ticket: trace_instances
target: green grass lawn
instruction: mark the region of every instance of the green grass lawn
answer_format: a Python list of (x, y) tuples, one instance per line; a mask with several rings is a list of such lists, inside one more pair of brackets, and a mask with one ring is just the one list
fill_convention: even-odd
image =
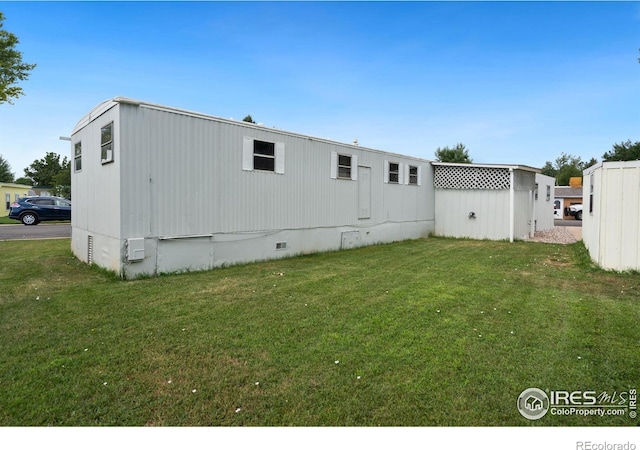
[(12, 224), (12, 225), (16, 224), (20, 224), (22, 223), (18, 220), (8, 218), (10, 217), (5, 216), (1, 216), (0, 219), (0, 225), (7, 224)]
[(538, 421), (528, 421), (517, 412), (516, 401), (523, 389), (621, 391), (640, 387), (640, 275), (608, 273), (592, 267), (581, 243), (568, 246), (520, 242), (513, 243), (433, 238), (135, 281), (122, 281), (108, 273), (80, 263), (70, 253), (68, 240), (0, 242), (0, 425), (255, 426), (387, 426), (492, 425), (535, 426), (564, 425), (597, 426), (638, 425), (638, 419), (547, 415)]
[[(23, 223), (20, 220), (12, 219), (6, 216), (2, 216), (4, 217), (0, 217), (0, 225), (4, 225), (8, 224), (13, 225), (19, 225)], [(69, 223), (71, 222), (67, 220), (65, 221), (50, 221), (40, 222), (40, 224), (56, 224)]]

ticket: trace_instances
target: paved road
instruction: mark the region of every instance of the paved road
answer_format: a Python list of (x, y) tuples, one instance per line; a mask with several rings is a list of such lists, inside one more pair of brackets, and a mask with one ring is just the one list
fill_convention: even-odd
[(565, 219), (559, 219), (554, 221), (555, 226), (572, 227), (582, 227), (582, 221), (571, 219), (563, 220)]
[(26, 226), (21, 224), (19, 225), (0, 225), (0, 241), (9, 240), (32, 239), (71, 238), (71, 224), (41, 224), (34, 226)]

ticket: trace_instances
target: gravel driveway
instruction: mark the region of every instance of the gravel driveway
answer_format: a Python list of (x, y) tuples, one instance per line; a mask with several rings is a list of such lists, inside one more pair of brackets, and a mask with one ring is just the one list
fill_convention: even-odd
[(534, 242), (550, 243), (569, 244), (577, 242), (582, 238), (581, 234), (582, 230), (580, 227), (567, 227), (557, 226), (552, 229), (535, 232), (534, 237), (527, 239), (527, 241)]

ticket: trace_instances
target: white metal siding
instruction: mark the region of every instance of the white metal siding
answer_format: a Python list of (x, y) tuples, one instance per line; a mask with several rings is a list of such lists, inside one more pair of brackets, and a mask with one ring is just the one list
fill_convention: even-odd
[[(599, 246), (601, 206), (600, 204), (601, 194), (601, 170), (596, 170), (595, 166), (584, 171), (583, 186), (583, 209), (582, 232), (583, 242), (588, 250), (592, 259), (600, 264), (599, 257)], [(593, 180), (593, 207), (590, 212), (590, 188)]]
[[(83, 261), (87, 261), (87, 236), (93, 236), (93, 262), (99, 265), (116, 271), (120, 262), (120, 170), (121, 158), (119, 110), (118, 104), (105, 102), (97, 110), (93, 111), (92, 122), (87, 122), (83, 128), (77, 128), (72, 136), (72, 150), (76, 142), (82, 143), (82, 170), (77, 172), (72, 168), (72, 250), (77, 257)], [(101, 164), (101, 128), (113, 122), (113, 140), (114, 162)]]
[[(606, 162), (585, 171), (584, 186), (583, 239), (593, 260), (605, 269), (624, 270), (640, 270), (640, 240), (638, 233), (640, 226), (640, 162), (636, 161), (626, 162)], [(591, 175), (593, 173), (594, 189), (594, 205), (593, 212), (589, 213), (589, 198)]]
[(603, 267), (619, 270), (640, 269), (638, 242), (638, 232), (640, 224), (640, 165), (629, 166), (617, 165), (610, 167), (605, 162), (601, 180), (602, 186), (600, 243), (600, 260)]
[[(330, 144), (240, 124), (225, 123), (142, 107), (123, 105), (123, 121), (126, 125), (127, 136), (124, 150), (128, 164), (123, 167), (123, 192), (131, 193), (123, 201), (124, 216), (128, 219), (123, 233), (127, 235), (180, 236), (348, 225), (359, 225), (357, 164), (371, 167), (372, 204), (370, 221), (376, 222), (414, 220), (428, 220), (429, 186), (383, 185), (382, 176), (384, 157), (378, 153), (339, 144)], [(246, 137), (281, 143), (276, 149), (284, 158), (283, 174), (248, 170), (243, 157)], [(333, 153), (352, 155), (352, 180), (332, 179)], [(402, 157), (405, 162), (426, 167), (428, 162)], [(147, 213), (149, 224), (141, 223)]]
[[(551, 229), (555, 226), (554, 221), (554, 216), (553, 205), (555, 197), (555, 178), (540, 174), (535, 174), (535, 181), (538, 185), (538, 196), (536, 201), (535, 199), (535, 211), (536, 231)], [(547, 198), (547, 188), (549, 188), (549, 198)]]
[(515, 190), (514, 233), (514, 239), (525, 239), (529, 236), (531, 228), (531, 222), (533, 219), (533, 199), (532, 201), (533, 190)]
[[(436, 234), (444, 236), (499, 240), (510, 239), (512, 234), (510, 227), (513, 219), (513, 239), (523, 239), (530, 235), (534, 213), (533, 195), (535, 184), (535, 172), (499, 166), (494, 167), (466, 165), (446, 165), (436, 165), (435, 184), (435, 201)], [(511, 205), (511, 180), (513, 180), (513, 211)]]
[[(509, 239), (509, 190), (467, 190), (437, 189), (435, 195), (435, 228), (437, 236), (466, 237), (480, 239), (490, 239), (494, 240)], [(475, 218), (468, 217), (471, 212), (475, 212)]]

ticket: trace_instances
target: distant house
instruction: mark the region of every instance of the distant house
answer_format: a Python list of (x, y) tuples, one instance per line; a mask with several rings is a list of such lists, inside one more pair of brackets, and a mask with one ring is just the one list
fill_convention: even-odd
[(599, 163), (584, 170), (584, 182), (583, 225), (582, 229), (583, 241), (593, 261), (603, 268), (622, 271), (627, 270), (640, 270), (640, 161), (614, 161)]
[(53, 187), (49, 186), (33, 186), (29, 191), (29, 195), (40, 196), (50, 196), (54, 195), (53, 192)]
[(9, 183), (0, 183), (0, 197), (4, 200), (2, 209), (0, 209), (0, 216), (4, 217), (8, 215), (11, 203), (17, 200), (18, 198), (23, 197), (28, 195), (31, 188), (31, 186), (19, 184)]
[(554, 212), (554, 217), (557, 219), (570, 219), (574, 217), (568, 214), (570, 205), (581, 204), (583, 196), (583, 187), (560, 186), (556, 186), (555, 189)]

